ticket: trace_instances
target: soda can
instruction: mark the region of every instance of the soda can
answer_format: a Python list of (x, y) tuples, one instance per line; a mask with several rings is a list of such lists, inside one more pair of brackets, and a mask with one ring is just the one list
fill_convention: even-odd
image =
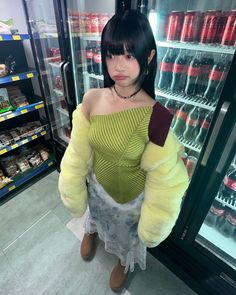
[(84, 13), (83, 18), (84, 16), (84, 27), (85, 33), (91, 33), (91, 13)]
[(109, 19), (108, 13), (103, 13), (101, 14), (100, 15), (100, 16), (98, 20), (99, 32), (100, 33), (102, 33), (103, 29), (108, 21)]
[(202, 27), (200, 34), (200, 42), (203, 43), (209, 44), (214, 43), (217, 35), (218, 27), (220, 24), (220, 13), (221, 11), (212, 10), (208, 10), (205, 14), (205, 15)]
[(92, 13), (90, 14), (91, 28), (91, 33), (93, 33), (98, 34), (99, 32), (99, 16), (98, 18), (99, 14), (97, 13)]
[(180, 40), (180, 36), (184, 18), (184, 12), (182, 11), (173, 11), (169, 14), (168, 19), (167, 30), (166, 37), (168, 41), (173, 41)]
[(194, 171), (196, 167), (197, 162), (197, 158), (193, 156), (188, 156), (186, 162), (186, 167), (188, 174), (189, 178), (191, 179), (193, 175)]
[(229, 14), (228, 12), (222, 12), (219, 17), (217, 31), (215, 39), (215, 42), (213, 43), (219, 44), (221, 43), (224, 32), (226, 25)]
[(227, 19), (226, 25), (225, 28), (222, 39), (221, 45), (224, 45), (231, 46), (235, 45), (236, 39), (236, 10), (232, 10), (229, 15)]
[(190, 10), (186, 12), (185, 13), (180, 40), (182, 42), (194, 42), (198, 41), (199, 30), (199, 26), (201, 19), (201, 15), (199, 11), (194, 11)]

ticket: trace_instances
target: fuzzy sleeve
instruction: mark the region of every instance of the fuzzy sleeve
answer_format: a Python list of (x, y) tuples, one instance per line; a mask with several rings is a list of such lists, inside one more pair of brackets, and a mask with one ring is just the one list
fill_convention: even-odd
[(147, 145), (143, 154), (141, 162), (141, 167), (146, 173), (146, 179), (144, 193), (144, 199), (141, 210), (141, 214), (138, 226), (138, 231), (139, 237), (147, 247), (155, 247), (164, 240), (165, 240), (170, 233), (175, 223), (178, 216), (183, 195), (188, 185), (188, 177), (186, 169), (180, 155), (183, 150), (182, 146), (170, 129), (166, 140), (164, 146), (158, 146), (150, 141)]
[(81, 107), (81, 103), (73, 113), (72, 129), (70, 142), (66, 150), (61, 162), (61, 171), (59, 177), (59, 191), (63, 202), (65, 206), (71, 212), (74, 217), (81, 217), (84, 213), (87, 207), (87, 195), (86, 178), (91, 168), (92, 162), (92, 151), (88, 141), (88, 134), (90, 123), (83, 114)]

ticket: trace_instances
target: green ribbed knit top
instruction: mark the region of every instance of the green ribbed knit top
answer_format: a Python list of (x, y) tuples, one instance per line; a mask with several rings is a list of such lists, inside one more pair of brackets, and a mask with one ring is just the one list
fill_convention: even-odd
[(125, 110), (114, 113), (102, 115), (93, 115), (90, 119), (89, 142), (94, 152), (94, 161), (93, 166), (94, 172), (98, 181), (114, 200), (119, 203), (125, 203), (130, 201), (137, 197), (144, 189), (145, 177), (145, 173), (140, 167), (141, 158), (146, 144), (149, 140), (148, 135), (148, 127), (153, 108), (150, 106), (144, 106)]

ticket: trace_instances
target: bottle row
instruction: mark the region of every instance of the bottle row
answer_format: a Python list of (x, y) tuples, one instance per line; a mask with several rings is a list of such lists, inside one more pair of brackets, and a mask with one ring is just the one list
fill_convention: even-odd
[(86, 53), (87, 71), (88, 73), (98, 75), (102, 75), (102, 62), (101, 53), (100, 42), (92, 41), (90, 42), (88, 42), (87, 45), (85, 49)]
[(236, 242), (236, 211), (225, 206), (221, 203), (215, 200), (212, 205), (206, 217), (205, 222), (208, 226), (214, 227), (221, 233), (226, 237), (230, 237), (234, 239)]
[(189, 10), (185, 12), (183, 11), (173, 11), (168, 15), (166, 25), (166, 39), (169, 41), (194, 42), (199, 42), (205, 44), (218, 44), (226, 46), (232, 46), (236, 45), (236, 10), (229, 11), (213, 10), (209, 10), (204, 12)]
[(160, 89), (170, 90), (175, 93), (181, 93), (190, 96), (196, 96), (207, 101), (215, 101), (218, 99), (223, 87), (228, 71), (230, 64), (230, 59), (225, 53), (215, 57), (210, 53), (204, 53), (200, 51), (193, 52), (195, 51), (181, 49), (179, 52), (175, 49), (169, 47), (161, 61), (159, 67), (159, 78), (157, 86)]
[(214, 112), (207, 111), (198, 107), (195, 107), (191, 105), (178, 102), (174, 100), (167, 100), (163, 98), (157, 99), (173, 114), (172, 127), (177, 137), (182, 137), (186, 140), (190, 141), (199, 145), (202, 145), (204, 141), (209, 128), (213, 113)]

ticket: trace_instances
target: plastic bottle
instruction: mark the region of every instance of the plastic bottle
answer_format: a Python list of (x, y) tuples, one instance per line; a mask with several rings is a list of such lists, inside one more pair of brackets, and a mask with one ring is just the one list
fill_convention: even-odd
[(196, 52), (195, 56), (191, 62), (188, 68), (187, 76), (187, 80), (185, 90), (185, 94), (189, 96), (198, 94), (197, 93), (196, 91), (197, 89), (197, 82), (199, 78), (201, 71), (201, 56), (200, 52)]
[(183, 137), (187, 140), (194, 141), (195, 132), (198, 125), (198, 121), (199, 115), (198, 108), (196, 107), (194, 107), (189, 113), (186, 120), (186, 125), (185, 130), (183, 134)]

